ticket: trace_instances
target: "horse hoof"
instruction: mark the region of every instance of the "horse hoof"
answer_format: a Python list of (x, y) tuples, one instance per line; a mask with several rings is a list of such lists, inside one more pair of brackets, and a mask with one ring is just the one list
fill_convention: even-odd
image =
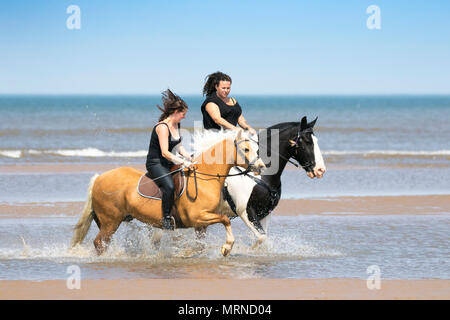
[(262, 236), (258, 238), (258, 239), (254, 244), (252, 247), (252, 249), (256, 249), (258, 247), (263, 243), (266, 241), (267, 237), (266, 235), (262, 235)]
[(258, 244), (260, 244), (264, 243), (267, 239), (267, 235), (263, 234), (258, 240), (258, 242), (257, 240)]
[(224, 257), (228, 256), (231, 251), (231, 248), (226, 248), (224, 245), (221, 249), (221, 252)]

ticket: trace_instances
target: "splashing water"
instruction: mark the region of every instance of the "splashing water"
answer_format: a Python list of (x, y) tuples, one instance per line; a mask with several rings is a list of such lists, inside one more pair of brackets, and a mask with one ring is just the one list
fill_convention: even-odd
[[(74, 264), (80, 266), (83, 279), (156, 278), (315, 278), (346, 277), (365, 278), (368, 265), (379, 264), (385, 278), (448, 278), (448, 246), (444, 245), (448, 234), (449, 216), (365, 217), (316, 216), (312, 217), (273, 217), (267, 241), (252, 250), (255, 240), (241, 221), (233, 220), (232, 226), (236, 241), (230, 256), (223, 258), (220, 249), (225, 240), (225, 231), (222, 225), (214, 225), (209, 227), (204, 239), (197, 239), (193, 229), (176, 230), (172, 232), (161, 231), (134, 220), (121, 226), (114, 236), (108, 249), (102, 256), (97, 256), (92, 242), (99, 230), (93, 225), (84, 242), (73, 248), (69, 247), (76, 218), (0, 219), (0, 279), (65, 279), (67, 267)], [(435, 219), (434, 223), (430, 226), (430, 219)]]

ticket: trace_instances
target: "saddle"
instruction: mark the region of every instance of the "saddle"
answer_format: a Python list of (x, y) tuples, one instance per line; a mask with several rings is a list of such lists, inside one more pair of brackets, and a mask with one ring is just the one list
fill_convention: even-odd
[[(137, 187), (137, 191), (140, 196), (151, 199), (158, 200), (162, 200), (162, 193), (156, 183), (150, 178), (145, 174), (140, 177)], [(184, 192), (186, 184), (184, 171), (181, 170), (173, 174), (173, 178), (175, 187), (175, 199), (179, 199)], [(176, 206), (174, 205), (172, 208), (171, 214), (174, 221), (174, 225), (178, 228), (183, 228), (184, 226), (182, 221), (178, 213)], [(170, 171), (172, 172), (180, 168), (182, 165), (177, 165), (172, 167)], [(134, 219), (129, 215), (123, 220), (128, 222)]]
[[(157, 184), (150, 178), (145, 174), (140, 177), (137, 187), (137, 193), (143, 197), (158, 200), (162, 200), (162, 193)], [(180, 198), (184, 192), (185, 188), (185, 176), (184, 171), (181, 170), (173, 174), (173, 179), (175, 187), (175, 195), (176, 199)], [(177, 165), (172, 167), (170, 171), (172, 172), (180, 168), (182, 165)]]

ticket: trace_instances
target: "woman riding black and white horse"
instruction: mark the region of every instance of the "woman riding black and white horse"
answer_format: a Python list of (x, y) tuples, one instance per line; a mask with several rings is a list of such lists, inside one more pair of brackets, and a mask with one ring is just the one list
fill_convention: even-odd
[[(281, 175), (287, 163), (292, 158), (296, 160), (310, 178), (321, 178), (324, 174), (326, 169), (317, 139), (314, 134), (313, 129), (317, 119), (309, 123), (304, 116), (300, 122), (293, 122), (281, 123), (270, 127), (260, 132), (259, 136), (268, 136), (267, 141), (259, 141), (259, 153), (262, 160), (269, 150), (278, 157), (278, 168), (273, 168), (271, 173), (267, 175), (267, 168), (259, 177), (251, 174), (231, 176), (226, 179), (218, 211), (229, 216), (239, 216), (247, 226), (257, 237), (256, 245), (261, 243), (267, 238), (269, 215), (277, 205), (281, 196)], [(238, 166), (231, 169), (230, 174), (236, 174), (242, 171)]]
[[(259, 142), (260, 156), (262, 151), (278, 154), (279, 158), (277, 163), (278, 167), (270, 173), (263, 174), (258, 177), (250, 173), (238, 175), (244, 171), (238, 167), (234, 167), (229, 171), (231, 176), (226, 179), (218, 211), (231, 217), (238, 215), (257, 237), (257, 244), (265, 241), (268, 225), (268, 216), (277, 205), (281, 196), (281, 175), (290, 158), (294, 158), (305, 170), (310, 178), (321, 178), (326, 170), (317, 140), (313, 133), (313, 128), (317, 119), (308, 124), (305, 116), (300, 122), (282, 123), (266, 129), (265, 136), (269, 137), (267, 144)], [(241, 107), (235, 99), (228, 97), (232, 79), (227, 75), (220, 72), (216, 72), (208, 76), (202, 92), (207, 96), (201, 107), (203, 118), (203, 125), (205, 129), (225, 129), (235, 130), (238, 124), (252, 135), (255, 145), (259, 140), (256, 131), (249, 125), (243, 116)], [(277, 130), (280, 140), (272, 144), (270, 137)]]

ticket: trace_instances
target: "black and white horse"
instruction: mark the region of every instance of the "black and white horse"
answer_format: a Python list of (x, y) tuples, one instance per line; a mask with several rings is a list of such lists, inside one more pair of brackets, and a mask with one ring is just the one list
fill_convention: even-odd
[[(288, 161), (292, 162), (291, 158), (296, 160), (310, 178), (321, 178), (326, 170), (317, 139), (314, 134), (313, 128), (318, 118), (308, 124), (305, 116), (300, 122), (287, 122), (274, 125), (259, 133), (259, 149), (260, 157), (263, 153), (267, 154), (266, 150), (270, 150), (271, 156), (278, 155), (278, 167), (270, 174), (262, 172), (261, 176), (255, 176), (251, 173), (243, 175), (231, 176), (226, 179), (218, 211), (231, 217), (238, 215), (252, 232), (257, 236), (256, 246), (261, 243), (267, 238), (269, 215), (279, 202), (281, 194), (281, 176)], [(231, 169), (230, 174), (236, 174), (244, 170), (237, 167)], [(267, 137), (267, 141), (260, 140), (263, 135)], [(278, 139), (274, 138), (275, 131), (278, 135)]]

